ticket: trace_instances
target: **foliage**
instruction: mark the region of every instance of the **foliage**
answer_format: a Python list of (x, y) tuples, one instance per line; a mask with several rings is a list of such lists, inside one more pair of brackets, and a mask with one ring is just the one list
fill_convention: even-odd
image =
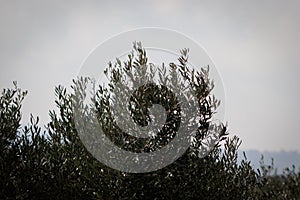
[[(171, 74), (178, 74), (187, 79), (196, 93), (198, 102), (201, 107), (198, 130), (191, 146), (180, 158), (170, 165), (164, 168), (153, 172), (136, 174), (121, 172), (107, 167), (96, 160), (86, 149), (81, 141), (76, 128), (74, 118), (74, 94), (79, 91), (84, 96), (84, 91), (80, 89), (86, 86), (88, 79), (82, 78), (74, 82), (73, 93), (67, 93), (65, 87), (59, 86), (54, 90), (57, 97), (56, 102), (59, 112), (50, 111), (51, 121), (45, 127), (44, 132), (38, 124), (39, 119), (32, 116), (29, 124), (21, 128), (20, 124), (21, 116), (21, 104), (27, 92), (22, 92), (14, 82), (15, 88), (3, 90), (0, 100), (0, 199), (63, 199), (67, 198), (78, 199), (236, 199), (300, 199), (300, 173), (296, 173), (294, 169), (287, 169), (284, 175), (272, 174), (272, 166), (265, 166), (263, 162), (261, 170), (255, 171), (246, 157), (239, 164), (237, 160), (237, 151), (241, 142), (236, 136), (229, 137), (226, 125), (221, 124), (215, 127), (218, 132), (218, 141), (214, 144), (214, 148), (204, 157), (199, 156), (202, 139), (209, 134), (208, 127), (219, 103), (211, 93), (214, 83), (208, 78), (209, 68), (204, 68), (199, 72), (188, 69), (188, 50), (183, 50), (178, 64), (170, 63)], [(106, 73), (111, 82), (109, 88), (100, 85), (93, 100), (98, 116), (99, 122), (111, 127), (106, 131), (107, 136), (121, 147), (130, 151), (141, 152), (148, 152), (153, 151), (168, 142), (176, 130), (165, 133), (170, 137), (162, 137), (166, 134), (161, 133), (161, 140), (141, 140), (134, 144), (135, 138), (128, 136), (120, 130), (114, 122), (109, 109), (113, 102), (109, 100), (115, 81), (121, 78), (123, 74), (135, 76), (135, 69), (145, 66), (148, 62), (145, 50), (137, 42), (134, 46), (134, 52), (128, 56), (128, 61), (123, 63), (119, 60), (114, 64), (110, 63)], [(145, 96), (141, 95), (154, 86), (148, 85), (136, 93), (131, 103), (136, 105), (131, 107), (132, 116), (139, 124), (146, 125), (149, 121), (148, 109), (155, 101), (155, 94), (150, 102), (145, 100)], [(176, 114), (174, 110), (179, 109), (175, 105), (176, 101), (167, 90), (159, 89), (169, 98), (160, 99), (160, 103), (171, 111), (169, 123), (176, 123)], [(167, 80), (168, 76), (164, 69), (158, 72), (161, 81)], [(168, 99), (174, 103), (164, 103)], [(133, 109), (137, 107), (141, 109)]]

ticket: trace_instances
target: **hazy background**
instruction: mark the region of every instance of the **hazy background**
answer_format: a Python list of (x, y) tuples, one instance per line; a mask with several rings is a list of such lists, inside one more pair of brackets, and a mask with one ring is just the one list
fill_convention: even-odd
[(21, 88), (29, 90), (29, 94), (24, 102), (23, 111), (24, 116), (23, 123), (27, 123), (31, 113), (40, 116), (42, 124), (48, 121), (48, 110), (54, 108), (54, 87), (59, 84), (70, 86), (72, 78), (76, 77), (80, 69), (80, 65), (92, 49), (100, 43), (121, 32), (144, 27), (160, 27), (176, 30), (187, 35), (203, 46), (214, 62), (222, 77), (226, 96), (226, 108), (225, 121), (228, 121), (231, 134), (236, 134), (243, 140), (242, 149), (253, 149), (261, 151), (300, 151), (300, 133), (299, 129), (300, 111), (300, 92), (299, 88), (300, 82), (300, 50), (300, 4), (296, 1), (211, 1), (207, 2), (195, 1), (158, 1), (109, 1), (0, 1), (0, 89), (12, 86), (12, 81), (17, 80)]

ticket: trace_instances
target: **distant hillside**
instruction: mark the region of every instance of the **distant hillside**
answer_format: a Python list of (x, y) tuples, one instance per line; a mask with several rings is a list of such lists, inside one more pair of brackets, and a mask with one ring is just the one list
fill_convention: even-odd
[[(285, 168), (289, 167), (290, 169), (294, 164), (297, 172), (300, 168), (300, 153), (296, 151), (282, 151), (276, 152), (266, 151), (262, 152), (255, 150), (247, 150), (249, 151), (245, 151), (247, 158), (247, 160), (251, 161), (253, 167), (256, 169), (260, 168), (260, 164), (261, 156), (262, 154), (264, 157), (264, 163), (268, 165), (272, 164), (271, 163), (271, 159), (274, 158), (274, 165), (276, 169), (277, 167), (277, 174), (281, 174)], [(243, 157), (243, 150), (239, 151), (239, 161), (244, 158)]]

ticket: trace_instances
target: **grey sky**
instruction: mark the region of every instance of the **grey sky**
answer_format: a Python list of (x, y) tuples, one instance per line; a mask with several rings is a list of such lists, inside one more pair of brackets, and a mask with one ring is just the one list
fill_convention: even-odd
[(23, 110), (25, 123), (29, 120), (29, 113), (40, 116), (43, 123), (48, 120), (47, 114), (49, 109), (54, 108), (54, 87), (59, 84), (69, 86), (80, 70), (80, 65), (92, 49), (105, 40), (121, 32), (137, 28), (154, 26), (176, 30), (189, 36), (204, 47), (218, 69), (223, 79), (226, 97), (226, 111), (225, 120), (228, 121), (231, 134), (237, 134), (243, 141), (242, 148), (247, 149), (270, 150), (300, 150), (300, 133), (297, 122), (300, 118), (300, 92), (298, 88), (300, 84), (299, 74), (300, 70), (300, 14), (299, 10), (300, 4), (296, 1), (209, 1), (205, 2), (193, 1), (156, 1), (137, 1), (116, 1), (112, 2), (92, 1), (0, 1), (0, 88), (11, 87), (13, 80), (17, 80), (21, 88), (29, 90), (29, 94), (25, 100)]

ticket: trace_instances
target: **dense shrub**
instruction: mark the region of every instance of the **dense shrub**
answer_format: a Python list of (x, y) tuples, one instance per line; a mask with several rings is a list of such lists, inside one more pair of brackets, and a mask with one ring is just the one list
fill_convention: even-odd
[[(237, 160), (237, 151), (241, 141), (235, 136), (229, 138), (226, 125), (218, 125), (219, 135), (219, 140), (211, 151), (203, 158), (198, 155), (201, 141), (207, 132), (209, 122), (218, 105), (218, 101), (211, 95), (213, 84), (208, 77), (208, 69), (204, 69), (200, 72), (190, 71), (187, 66), (187, 50), (183, 50), (178, 64), (171, 63), (169, 67), (178, 69), (178, 73), (190, 80), (197, 94), (199, 105), (203, 107), (200, 119), (200, 125), (195, 140), (185, 154), (169, 166), (153, 172), (136, 174), (121, 172), (107, 167), (96, 160), (86, 149), (79, 138), (74, 121), (73, 104), (73, 95), (78, 90), (78, 86), (84, 86), (89, 79), (82, 78), (73, 82), (74, 93), (67, 93), (65, 87), (59, 86), (55, 89), (57, 98), (56, 102), (59, 112), (50, 111), (51, 120), (44, 131), (38, 125), (38, 118), (31, 117), (29, 125), (21, 127), (21, 105), (26, 93), (17, 88), (16, 83), (14, 89), (4, 89), (0, 100), (0, 199), (137, 199), (300, 199), (300, 174), (291, 169), (287, 169), (283, 175), (272, 174), (272, 166), (266, 166), (262, 163), (261, 171), (255, 171), (245, 157), (239, 164)], [(146, 53), (137, 43), (134, 47), (135, 54), (130, 54), (128, 62), (123, 64), (119, 61), (109, 65), (107, 74), (112, 80), (123, 73), (122, 70), (132, 70), (147, 63)], [(109, 95), (109, 89), (100, 86), (94, 101), (100, 117), (109, 107), (109, 102), (105, 102), (105, 95)], [(117, 134), (119, 130), (115, 127), (107, 132), (112, 140), (119, 141), (118, 145), (131, 150), (150, 151), (156, 145), (145, 148), (145, 144), (130, 147), (117, 138), (125, 135)], [(142, 123), (146, 123), (146, 119), (136, 117)], [(104, 115), (110, 120), (110, 115)]]

